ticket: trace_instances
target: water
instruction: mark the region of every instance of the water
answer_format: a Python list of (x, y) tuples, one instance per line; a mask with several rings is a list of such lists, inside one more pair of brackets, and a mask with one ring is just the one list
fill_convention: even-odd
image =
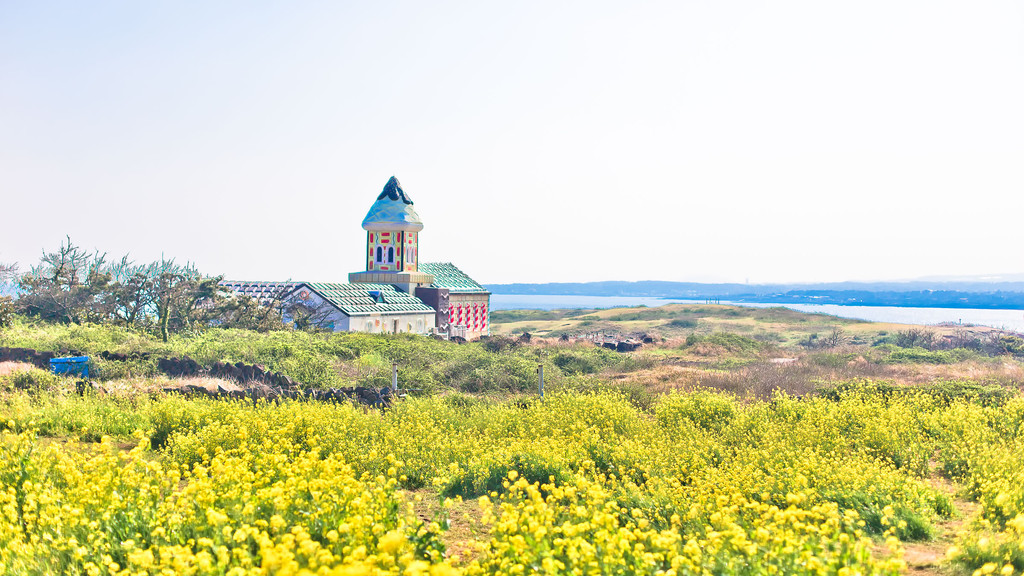
[[(820, 313), (849, 318), (880, 322), (925, 325), (933, 325), (945, 323), (958, 323), (992, 327), (1024, 333), (1024, 310), (1010, 310), (856, 306), (824, 304), (735, 303), (723, 300), (719, 303), (753, 307), (784, 307), (808, 313)], [(551, 295), (526, 295), (492, 294), (491, 305), (493, 310), (527, 309), (613, 308), (645, 305), (651, 307), (677, 303), (691, 304), (704, 302), (704, 300), (665, 299), (649, 297), (618, 297)]]

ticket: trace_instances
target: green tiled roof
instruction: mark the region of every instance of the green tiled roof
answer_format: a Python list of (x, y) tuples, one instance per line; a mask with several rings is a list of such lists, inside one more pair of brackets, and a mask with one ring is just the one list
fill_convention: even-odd
[(489, 293), (486, 289), (463, 272), (451, 263), (443, 262), (435, 262), (431, 263), (419, 263), (418, 270), (432, 275), (434, 278), (433, 286), (439, 288), (446, 288), (453, 293)]
[(353, 283), (307, 283), (305, 284), (348, 316), (377, 314), (422, 313), (432, 313), (436, 311), (417, 298), (399, 290), (389, 284)]
[(348, 316), (355, 316), (377, 314), (396, 314), (422, 312), (432, 314), (436, 311), (417, 298), (399, 290), (389, 284), (355, 283), (315, 283), (293, 282), (241, 282), (223, 281), (221, 285), (237, 293), (252, 296), (265, 305), (281, 301), (302, 286), (308, 287)]
[(229, 289), (238, 294), (246, 295), (255, 299), (264, 305), (269, 305), (278, 303), (295, 290), (302, 283), (289, 281), (283, 282), (249, 281), (221, 281), (219, 285)]

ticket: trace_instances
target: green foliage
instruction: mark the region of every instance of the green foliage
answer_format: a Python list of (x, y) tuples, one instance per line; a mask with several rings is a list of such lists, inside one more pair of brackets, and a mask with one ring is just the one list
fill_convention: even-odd
[(706, 335), (692, 334), (687, 337), (685, 345), (688, 347), (692, 347), (702, 344), (707, 344), (720, 347), (730, 352), (740, 354), (755, 354), (762, 349), (763, 344), (751, 338), (739, 334), (724, 332), (718, 332)]
[(933, 351), (918, 347), (912, 348), (903, 348), (895, 350), (885, 359), (885, 362), (892, 363), (917, 363), (940, 364), (950, 364), (962, 361), (972, 357), (972, 352), (968, 350), (960, 348), (949, 350), (937, 350)]
[(53, 390), (57, 390), (64, 387), (64, 379), (48, 371), (36, 368), (32, 368), (27, 370), (19, 370), (5, 376), (0, 376), (0, 390), (8, 390), (12, 389), (25, 390), (36, 392)]
[(265, 307), (250, 298), (236, 298), (218, 284), (222, 277), (203, 275), (192, 263), (181, 264), (166, 258), (146, 264), (137, 264), (124, 256), (118, 261), (108, 262), (106, 254), (84, 250), (73, 244), (69, 236), (56, 251), (44, 253), (39, 263), (19, 279), (20, 294), (15, 304), (22, 314), (45, 321), (66, 324), (104, 323), (158, 334), (165, 343), (172, 334), (201, 331), (212, 325), (239, 327), (263, 331), (283, 328), (276, 306)]
[(644, 321), (665, 319), (675, 317), (679, 312), (659, 306), (654, 308), (641, 307), (635, 310), (610, 316), (607, 319), (611, 321)]
[(924, 385), (914, 386), (901, 386), (889, 381), (854, 379), (830, 384), (816, 390), (817, 395), (832, 401), (840, 401), (843, 397), (854, 396), (861, 397), (868, 396), (881, 398), (885, 402), (895, 399), (904, 399), (916, 397), (928, 397), (944, 406), (949, 406), (957, 402), (964, 402), (987, 407), (996, 407), (1004, 405), (1016, 395), (1014, 391), (998, 384), (980, 382), (969, 380), (937, 380)]
[(565, 374), (570, 375), (593, 374), (611, 366), (622, 363), (624, 356), (608, 349), (596, 347), (578, 347), (560, 349), (552, 358), (553, 363)]
[(1012, 335), (1000, 335), (998, 338), (998, 346), (1007, 354), (1020, 355), (1024, 355), (1024, 338)]
[(906, 330), (897, 332), (889, 337), (891, 342), (897, 346), (903, 348), (923, 348), (927, 350), (933, 350), (936, 346), (938, 341), (935, 332), (922, 328), (911, 328)]
[(508, 336), (499, 335), (497, 336), (492, 336), (482, 341), (482, 345), (487, 351), (496, 353), (509, 351), (513, 350), (521, 345), (520, 339)]
[(0, 296), (0, 328), (5, 328), (10, 326), (14, 320), (15, 307), (11, 298), (6, 296)]
[(814, 365), (832, 368), (838, 368), (843, 366), (857, 358), (857, 354), (853, 353), (843, 353), (821, 352), (811, 354), (806, 357), (807, 361)]
[[(427, 391), (458, 390), (465, 392), (520, 392), (535, 389), (537, 363), (545, 363), (547, 384), (552, 390), (564, 383), (564, 374), (555, 363), (539, 354), (538, 349), (524, 346), (494, 346), (493, 339), (461, 345), (410, 334), (319, 333), (285, 330), (262, 333), (235, 329), (213, 328), (197, 334), (172, 335), (166, 343), (144, 332), (106, 325), (58, 325), (27, 321), (19, 321), (0, 335), (0, 346), (22, 347), (55, 352), (74, 350), (94, 357), (104, 350), (124, 354), (151, 353), (151, 359), (124, 363), (97, 361), (98, 377), (104, 379), (153, 375), (158, 357), (189, 357), (206, 366), (221, 361), (262, 365), (271, 370), (282, 372), (310, 387), (318, 388), (361, 385), (380, 388), (391, 384), (391, 363), (398, 363), (400, 386)], [(627, 356), (598, 349), (586, 344), (560, 349), (560, 357), (571, 374), (629, 362)]]
[(529, 483), (546, 484), (550, 482), (562, 485), (569, 480), (571, 472), (561, 465), (540, 454), (529, 452), (525, 453), (515, 453), (504, 459), (482, 462), (453, 476), (442, 488), (442, 496), (449, 497), (461, 496), (465, 498), (476, 497), (495, 492), (503, 492), (507, 489), (511, 473), (515, 470), (515, 476), (524, 478)]
[(491, 323), (500, 324), (528, 321), (546, 321), (559, 320), (567, 318), (575, 318), (592, 312), (592, 310), (582, 309), (560, 309), (556, 310), (491, 310), (490, 315)]
[(684, 318), (675, 318), (671, 320), (665, 325), (674, 328), (693, 328), (697, 327), (698, 323), (696, 319)]
[(105, 381), (131, 378), (136, 377), (152, 377), (158, 375), (157, 362), (155, 358), (140, 358), (123, 361), (111, 361), (96, 357), (90, 360), (90, 378), (94, 380)]

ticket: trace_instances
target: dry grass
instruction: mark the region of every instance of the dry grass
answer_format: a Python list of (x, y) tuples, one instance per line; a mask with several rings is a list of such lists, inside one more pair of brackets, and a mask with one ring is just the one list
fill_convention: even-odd
[(35, 366), (31, 364), (20, 362), (13, 362), (9, 361), (7, 362), (0, 362), (0, 376), (5, 376), (16, 372), (32, 370)]
[(893, 381), (905, 385), (916, 385), (939, 380), (964, 380), (987, 381), (1020, 388), (1024, 386), (1024, 366), (1016, 362), (970, 362), (948, 365), (890, 365), (873, 363), (860, 356), (837, 366), (823, 366), (815, 363), (807, 356), (776, 363), (774, 358), (762, 359), (743, 367), (730, 370), (713, 370), (708, 362), (673, 359), (652, 368), (619, 374), (608, 373), (602, 376), (621, 384), (638, 385), (655, 394), (666, 393), (674, 390), (685, 391), (707, 388), (764, 399), (770, 398), (774, 391), (780, 390), (792, 395), (803, 395), (831, 382), (862, 378)]
[(129, 396), (137, 394), (152, 394), (161, 392), (165, 388), (185, 388), (191, 385), (203, 388), (212, 393), (216, 393), (219, 386), (226, 390), (240, 390), (241, 388), (233, 381), (212, 377), (178, 377), (172, 378), (161, 375), (153, 377), (135, 377), (111, 380), (100, 383), (103, 389), (108, 394), (123, 396)]

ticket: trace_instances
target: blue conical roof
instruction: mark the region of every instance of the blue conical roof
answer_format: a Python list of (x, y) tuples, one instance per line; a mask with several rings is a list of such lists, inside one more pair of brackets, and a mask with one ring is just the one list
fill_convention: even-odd
[(423, 224), (413, 207), (413, 202), (405, 192), (396, 178), (392, 175), (362, 222), (362, 227), (368, 231), (417, 231), (422, 230)]

